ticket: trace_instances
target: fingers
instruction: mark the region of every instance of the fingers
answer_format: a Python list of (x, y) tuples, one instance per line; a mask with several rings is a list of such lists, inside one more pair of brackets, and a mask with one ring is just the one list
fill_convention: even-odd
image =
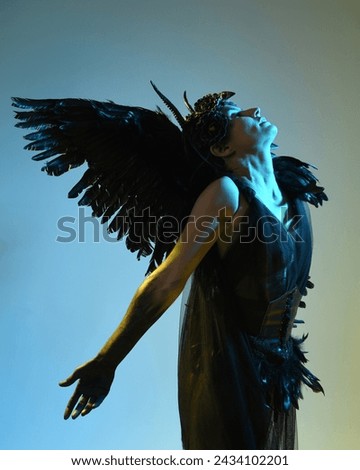
[(100, 405), (108, 393), (113, 379), (114, 374), (113, 371), (107, 371), (99, 370), (98, 364), (93, 361), (90, 361), (79, 367), (67, 378), (58, 384), (62, 387), (66, 387), (71, 385), (78, 380), (79, 380), (75, 390), (66, 407), (64, 414), (64, 419), (66, 420), (71, 416), (74, 420), (80, 415), (84, 416), (92, 410)]
[(65, 420), (69, 418), (75, 406), (82, 394), (80, 391), (76, 390), (75, 390), (74, 394), (71, 397), (66, 407), (64, 414), (64, 418)]
[(75, 370), (69, 377), (64, 380), (60, 382), (59, 381), (59, 386), (64, 387), (66, 387), (72, 385), (79, 377), (79, 371), (77, 370)]
[[(75, 392), (69, 401), (67, 406), (65, 410), (64, 417), (65, 420), (71, 416), (72, 419), (76, 419), (79, 415), (84, 416), (90, 413), (90, 411), (98, 407), (103, 401), (107, 395), (103, 395), (99, 397), (90, 397), (83, 395), (79, 392), (75, 391)], [(74, 408), (77, 402), (78, 403), (75, 409)]]
[(71, 415), (72, 419), (76, 419), (83, 411), (87, 406), (89, 399), (89, 397), (87, 396), (82, 396), (78, 403), (78, 404), (75, 409), (72, 413)]
[(84, 416), (88, 414), (92, 410), (98, 407), (102, 403), (105, 398), (105, 395), (104, 395), (97, 398), (95, 397), (90, 397), (86, 405), (83, 409), (81, 413), (82, 416)]
[(93, 409), (99, 407), (102, 403), (106, 397), (106, 395), (101, 395), (103, 396), (98, 397), (95, 401), (93, 405)]

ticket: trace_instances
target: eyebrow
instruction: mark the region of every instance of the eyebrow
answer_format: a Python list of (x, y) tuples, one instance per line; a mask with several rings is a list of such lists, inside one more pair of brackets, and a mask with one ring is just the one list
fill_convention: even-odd
[(237, 109), (230, 108), (228, 111), (232, 118), (233, 117), (241, 116), (243, 112), (243, 109), (242, 109), (238, 107), (235, 108)]

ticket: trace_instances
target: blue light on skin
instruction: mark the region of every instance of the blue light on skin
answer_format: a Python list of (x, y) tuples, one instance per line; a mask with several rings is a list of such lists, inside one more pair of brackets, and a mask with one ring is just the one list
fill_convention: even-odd
[(213, 155), (223, 158), (228, 169), (238, 178), (244, 180), (248, 186), (255, 190), (256, 196), (269, 210), (279, 220), (283, 222), (287, 209), (287, 198), (282, 194), (275, 178), (272, 161), (271, 148), (278, 131), (277, 127), (261, 115), (261, 110), (257, 107), (246, 109), (242, 109), (229, 100), (223, 108), (232, 121), (228, 139), (224, 144), (211, 146)]

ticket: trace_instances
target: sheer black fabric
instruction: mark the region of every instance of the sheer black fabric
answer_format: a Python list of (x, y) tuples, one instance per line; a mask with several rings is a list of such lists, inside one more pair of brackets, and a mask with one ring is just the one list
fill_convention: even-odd
[(305, 294), (311, 260), (312, 247), (310, 222), (305, 203), (297, 199), (289, 201), (289, 224), (285, 225), (273, 215), (250, 188), (235, 180), (249, 205), (247, 216), (225, 257), (220, 259), (216, 246), (211, 250), (193, 275), (191, 290), (186, 303), (180, 338), (179, 363), (179, 405), (184, 449), (296, 449), (296, 412), (303, 382), (315, 391), (323, 391), (318, 381), (304, 366), (306, 360), (300, 348), (304, 338), (296, 339), (290, 335), (301, 296)]

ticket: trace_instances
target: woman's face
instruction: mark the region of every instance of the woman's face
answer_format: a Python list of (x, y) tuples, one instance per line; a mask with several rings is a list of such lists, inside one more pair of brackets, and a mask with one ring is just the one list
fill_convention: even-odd
[(268, 149), (270, 145), (274, 140), (277, 134), (277, 127), (268, 121), (261, 114), (260, 108), (252, 108), (243, 110), (233, 103), (229, 102), (224, 105), (224, 112), (227, 113), (231, 120), (229, 137), (226, 144), (231, 146), (233, 150), (237, 152), (240, 156), (245, 153), (263, 151)]

